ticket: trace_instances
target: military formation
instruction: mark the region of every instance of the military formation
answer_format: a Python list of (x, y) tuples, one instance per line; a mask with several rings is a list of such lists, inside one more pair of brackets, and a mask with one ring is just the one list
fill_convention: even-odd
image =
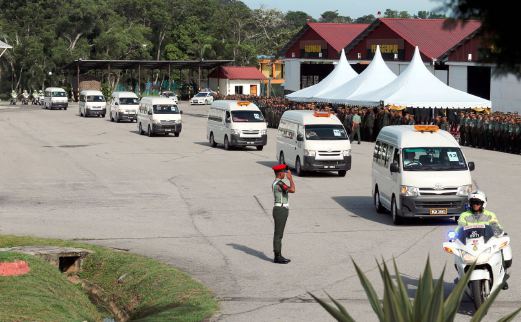
[[(262, 111), (270, 128), (278, 128), (279, 122), (282, 115), (286, 110), (326, 110), (336, 114), (343, 123), (351, 138), (356, 137), (359, 130), (361, 140), (371, 142), (375, 140), (379, 132), (384, 126), (395, 125), (434, 124), (450, 133), (459, 140), (461, 145), (478, 148), (494, 150), (517, 154), (521, 153), (521, 116), (516, 113), (509, 113), (495, 112), (490, 114), (485, 111), (459, 111), (440, 109), (417, 109), (411, 108), (396, 110), (389, 107), (378, 108), (370, 107), (363, 107), (333, 106), (325, 104), (293, 102), (281, 97), (261, 97), (238, 95), (231, 95), (222, 98), (228, 99), (253, 101)], [(360, 124), (355, 124), (352, 118), (358, 119), (355, 115), (359, 116), (361, 120)]]

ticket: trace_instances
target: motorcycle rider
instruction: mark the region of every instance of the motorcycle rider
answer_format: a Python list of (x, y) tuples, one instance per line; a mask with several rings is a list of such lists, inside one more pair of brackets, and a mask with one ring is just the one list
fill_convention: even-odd
[(13, 89), (11, 92), (11, 99), (10, 104), (15, 105), (16, 105), (17, 98), (17, 94), (15, 90)]
[[(467, 226), (474, 225), (489, 225), (492, 227), (495, 236), (499, 236), (505, 233), (499, 222), (495, 213), (485, 209), (487, 205), (487, 198), (484, 192), (478, 190), (471, 192), (468, 196), (470, 210), (463, 212), (460, 216), (458, 222), (458, 229), (462, 229)], [(502, 252), (504, 263), (505, 273), (508, 279), (507, 269), (511, 266), (512, 262), (511, 249), (510, 251), (510, 244), (507, 251), (502, 250)], [(505, 282), (503, 289), (508, 289), (508, 284)]]
[(22, 103), (24, 104), (28, 104), (29, 94), (25, 88), (22, 93)]

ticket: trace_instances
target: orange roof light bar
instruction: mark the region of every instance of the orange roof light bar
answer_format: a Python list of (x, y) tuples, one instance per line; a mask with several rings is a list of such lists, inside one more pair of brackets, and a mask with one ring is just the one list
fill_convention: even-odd
[(329, 112), (325, 112), (315, 111), (313, 115), (316, 117), (330, 117), (331, 114)]
[(435, 132), (439, 131), (439, 127), (435, 125), (414, 125), (414, 129), (417, 131), (422, 132)]
[(237, 105), (242, 106), (247, 106), (251, 104), (249, 101), (239, 101), (238, 100)]

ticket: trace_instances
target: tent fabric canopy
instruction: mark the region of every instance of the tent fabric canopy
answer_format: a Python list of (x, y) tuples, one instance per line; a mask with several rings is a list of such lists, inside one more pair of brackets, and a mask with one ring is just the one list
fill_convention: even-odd
[(13, 47), (0, 40), (0, 49), (10, 49)]
[(412, 60), (404, 72), (399, 75), (396, 79), (387, 85), (379, 89), (366, 93), (349, 97), (345, 103), (352, 105), (357, 105), (376, 106), (381, 104), (412, 107), (433, 108), (450, 108), (454, 109), (473, 108), (479, 107), (484, 108), (491, 108), (491, 101), (467, 93), (448, 86), (429, 71), (422, 60), (417, 46)]
[(318, 83), (285, 96), (286, 98), (292, 101), (307, 102), (315, 101), (314, 97), (315, 97), (327, 91), (334, 89), (348, 81), (354, 78), (358, 75), (352, 68), (347, 60), (344, 50), (342, 50), (339, 62), (328, 76)]
[(391, 71), (382, 58), (379, 45), (376, 48), (375, 54), (372, 61), (362, 73), (338, 87), (318, 95), (313, 98), (317, 101), (331, 103), (348, 103), (348, 99), (353, 96), (370, 92), (385, 86), (397, 78), (397, 76)]

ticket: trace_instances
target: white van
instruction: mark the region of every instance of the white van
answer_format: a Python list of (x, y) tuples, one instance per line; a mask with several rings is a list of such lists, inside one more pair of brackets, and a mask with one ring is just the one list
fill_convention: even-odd
[(112, 92), (110, 103), (108, 106), (109, 109), (108, 112), (111, 122), (119, 122), (123, 120), (133, 121), (137, 121), (137, 113), (139, 106), (139, 98), (135, 93), (131, 92), (120, 91)]
[(382, 212), (384, 208), (390, 210), (395, 224), (401, 224), (405, 217), (453, 217), (458, 218), (460, 213), (464, 211), (468, 193), (472, 191), (472, 181), (470, 172), (475, 168), (473, 161), (467, 163), (458, 143), (451, 134), (432, 125), (386, 126), (379, 133), (374, 150), (372, 168), (372, 188), (374, 204), (377, 212)]
[(44, 104), (43, 104), (45, 109), (54, 109), (54, 108), (67, 110), (68, 104), (68, 99), (66, 91), (62, 88), (54, 87), (47, 87), (44, 92)]
[(181, 113), (178, 107), (170, 98), (162, 97), (143, 97), (140, 102), (137, 118), (138, 130), (140, 134), (145, 134), (145, 131), (149, 137), (153, 136), (156, 134), (163, 134), (167, 135), (173, 132), (175, 137), (179, 136), (182, 129)]
[(347, 171), (351, 169), (351, 145), (345, 128), (337, 117), (327, 112), (317, 112), (306, 110), (293, 110), (284, 112), (281, 118), (278, 129), (276, 149), (277, 157), (280, 163), (284, 163), (293, 168), (299, 176), (303, 175), (305, 171), (338, 171), (339, 176), (345, 176)]
[(95, 90), (84, 90), (80, 92), (79, 105), (79, 112), (80, 116), (87, 117), (91, 115), (105, 117), (106, 111), (106, 101), (104, 96), (101, 91)]
[(221, 143), (227, 151), (234, 146), (255, 146), (260, 152), (267, 143), (267, 124), (262, 113), (256, 105), (248, 101), (219, 100), (213, 102), (208, 114), (207, 131), (207, 138), (211, 146), (214, 147)]

